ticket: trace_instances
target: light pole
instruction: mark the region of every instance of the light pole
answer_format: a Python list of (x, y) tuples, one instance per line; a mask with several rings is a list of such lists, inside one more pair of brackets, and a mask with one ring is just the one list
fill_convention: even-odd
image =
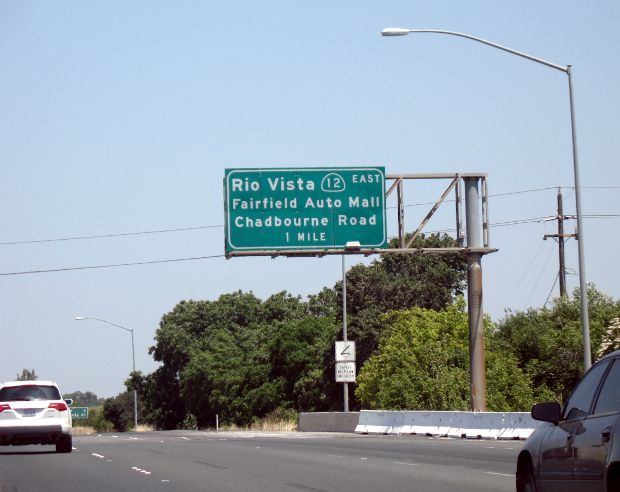
[[(131, 333), (132, 355), (132, 363), (133, 373), (135, 373), (135, 358), (134, 335), (134, 330), (130, 328), (127, 328), (118, 324), (110, 322), (106, 320), (98, 318), (77, 316), (74, 320), (94, 320), (102, 322), (122, 329)], [(137, 431), (138, 423), (137, 400), (137, 392), (134, 388), (133, 392), (134, 398), (134, 430)]]
[(581, 307), (581, 317), (583, 337), (583, 356), (584, 370), (590, 369), (591, 364), (589, 322), (586, 274), (584, 252), (584, 232), (581, 205), (581, 191), (577, 147), (576, 127), (573, 95), (572, 74), (572, 66), (568, 65), (564, 67), (548, 61), (498, 44), (472, 35), (445, 30), (425, 29), (386, 28), (382, 32), (382, 36), (402, 36), (411, 33), (430, 33), (451, 35), (466, 38), (504, 51), (538, 63), (562, 72), (566, 74), (568, 80), (573, 162), (576, 207), (577, 223), (577, 233)]

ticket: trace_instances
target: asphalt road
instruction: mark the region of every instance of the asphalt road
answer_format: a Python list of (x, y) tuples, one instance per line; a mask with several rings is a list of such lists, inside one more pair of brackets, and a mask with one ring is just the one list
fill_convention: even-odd
[(517, 441), (486, 441), (403, 436), (364, 436), (348, 434), (217, 432), (170, 431), (133, 434), (110, 434), (74, 436), (74, 451), (70, 454), (56, 454), (51, 446), (0, 447), (0, 492), (34, 492), (60, 490), (69, 492), (128, 491), (136, 492), (247, 491), (317, 492), (432, 491), (515, 491), (514, 476), (517, 455), (522, 443)]

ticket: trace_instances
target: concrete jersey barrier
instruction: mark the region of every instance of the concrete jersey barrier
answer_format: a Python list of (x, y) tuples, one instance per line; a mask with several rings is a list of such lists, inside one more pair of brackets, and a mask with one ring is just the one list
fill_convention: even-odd
[(358, 424), (355, 430), (356, 433), (371, 434), (398, 434), (404, 423), (404, 412), (394, 411), (371, 411), (361, 410), (359, 416)]
[(527, 439), (539, 424), (526, 412), (503, 412), (423, 411), (384, 411), (362, 410), (359, 415), (358, 424), (355, 429), (355, 433), (362, 434), (412, 434), (436, 436), (444, 436), (461, 438), (496, 439)]
[(446, 411), (406, 411), (404, 417), (404, 423), (400, 433), (405, 434), (412, 434), (434, 436), (443, 436), (447, 435), (450, 428), (454, 412)]

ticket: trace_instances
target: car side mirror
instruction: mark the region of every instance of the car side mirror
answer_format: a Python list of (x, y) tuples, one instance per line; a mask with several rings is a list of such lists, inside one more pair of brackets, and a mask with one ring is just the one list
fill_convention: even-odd
[(72, 399), (66, 399), (64, 400), (67, 405), (70, 406), (72, 405), (73, 401)]
[(536, 403), (532, 408), (531, 413), (532, 418), (536, 420), (557, 424), (561, 418), (561, 407), (559, 403), (555, 402)]

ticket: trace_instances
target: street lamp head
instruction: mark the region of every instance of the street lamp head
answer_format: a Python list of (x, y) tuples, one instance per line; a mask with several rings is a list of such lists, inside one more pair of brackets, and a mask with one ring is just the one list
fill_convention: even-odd
[(353, 251), (361, 249), (361, 245), (359, 241), (347, 241), (345, 245), (345, 250), (349, 251)]
[(382, 36), (402, 36), (406, 35), (410, 33), (410, 29), (398, 28), (386, 28), (381, 32)]
[(76, 315), (75, 320), (83, 320), (87, 318), (81, 316), (77, 316)]

